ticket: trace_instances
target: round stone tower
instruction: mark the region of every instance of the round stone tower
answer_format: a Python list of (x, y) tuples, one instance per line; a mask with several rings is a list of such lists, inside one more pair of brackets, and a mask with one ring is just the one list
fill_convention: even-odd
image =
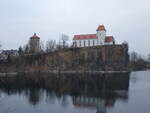
[(37, 36), (35, 32), (34, 34), (31, 38), (30, 36), (30, 52), (33, 53), (39, 53), (40, 51), (40, 37)]

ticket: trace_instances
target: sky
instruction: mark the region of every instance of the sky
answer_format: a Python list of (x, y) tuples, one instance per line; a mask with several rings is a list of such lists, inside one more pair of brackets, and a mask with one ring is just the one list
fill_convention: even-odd
[(3, 49), (17, 49), (21, 45), (25, 45), (28, 41), (31, 36), (35, 33), (39, 36), (44, 43), (48, 40), (53, 39), (58, 40), (62, 33), (67, 34), (72, 41), (73, 35), (78, 34), (85, 34), (96, 33), (96, 29), (99, 25), (103, 24), (107, 30), (107, 35), (113, 35), (117, 43), (121, 43), (127, 41), (129, 44), (130, 51), (135, 51), (141, 54), (146, 55), (150, 53), (150, 35), (149, 37), (150, 29), (150, 0), (0, 0), (0, 40)]

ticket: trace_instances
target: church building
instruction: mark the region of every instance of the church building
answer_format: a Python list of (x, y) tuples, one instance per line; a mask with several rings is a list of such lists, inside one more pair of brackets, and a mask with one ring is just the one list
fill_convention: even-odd
[(97, 29), (96, 28), (97, 33), (95, 34), (86, 34), (78, 35), (74, 35), (73, 42), (74, 47), (89, 47), (103, 45), (111, 45), (115, 44), (115, 41), (113, 36), (106, 36), (106, 30), (104, 25), (99, 25)]

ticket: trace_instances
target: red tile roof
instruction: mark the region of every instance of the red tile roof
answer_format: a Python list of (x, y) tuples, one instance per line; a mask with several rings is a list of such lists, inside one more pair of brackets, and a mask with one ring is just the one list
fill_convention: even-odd
[(89, 34), (85, 35), (74, 35), (73, 41), (74, 40), (81, 40), (92, 39), (96, 39), (96, 37), (97, 39), (96, 34)]
[(97, 31), (102, 31), (102, 30), (106, 31), (105, 26), (103, 25), (99, 25), (97, 29)]
[(36, 38), (40, 39), (41, 38), (37, 36), (35, 32), (34, 35), (30, 38)]
[(113, 36), (106, 36), (105, 38), (105, 42), (110, 42), (114, 41), (114, 40)]

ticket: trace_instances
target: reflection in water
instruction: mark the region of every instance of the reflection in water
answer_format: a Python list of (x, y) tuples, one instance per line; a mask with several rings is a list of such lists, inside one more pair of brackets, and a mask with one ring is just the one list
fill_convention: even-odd
[(40, 103), (40, 102), (45, 95), (46, 95), (46, 101), (49, 102), (55, 102), (56, 99), (60, 101), (61, 101), (61, 105), (65, 107), (66, 106), (68, 105), (67, 99), (67, 95), (71, 96), (72, 103), (75, 107), (82, 108), (93, 108), (97, 110), (97, 113), (105, 113), (107, 112), (107, 108), (112, 107), (113, 107), (117, 99), (124, 101), (128, 99), (129, 77), (129, 73), (125, 73), (127, 74), (118, 74), (112, 75), (114, 74), (104, 75), (70, 75), (71, 74), (63, 75), (55, 75), (51, 74), (51, 75), (47, 74), (39, 75), (18, 75), (17, 77), (5, 78), (0, 78), (0, 93), (4, 92), (9, 95), (16, 94), (25, 95), (28, 99), (30, 104), (34, 105), (35, 106)]
[(42, 95), (42, 91), (39, 89), (38, 89), (32, 88), (34, 89), (30, 89), (28, 96), (29, 96), (29, 102), (34, 105), (38, 104), (40, 101)]

